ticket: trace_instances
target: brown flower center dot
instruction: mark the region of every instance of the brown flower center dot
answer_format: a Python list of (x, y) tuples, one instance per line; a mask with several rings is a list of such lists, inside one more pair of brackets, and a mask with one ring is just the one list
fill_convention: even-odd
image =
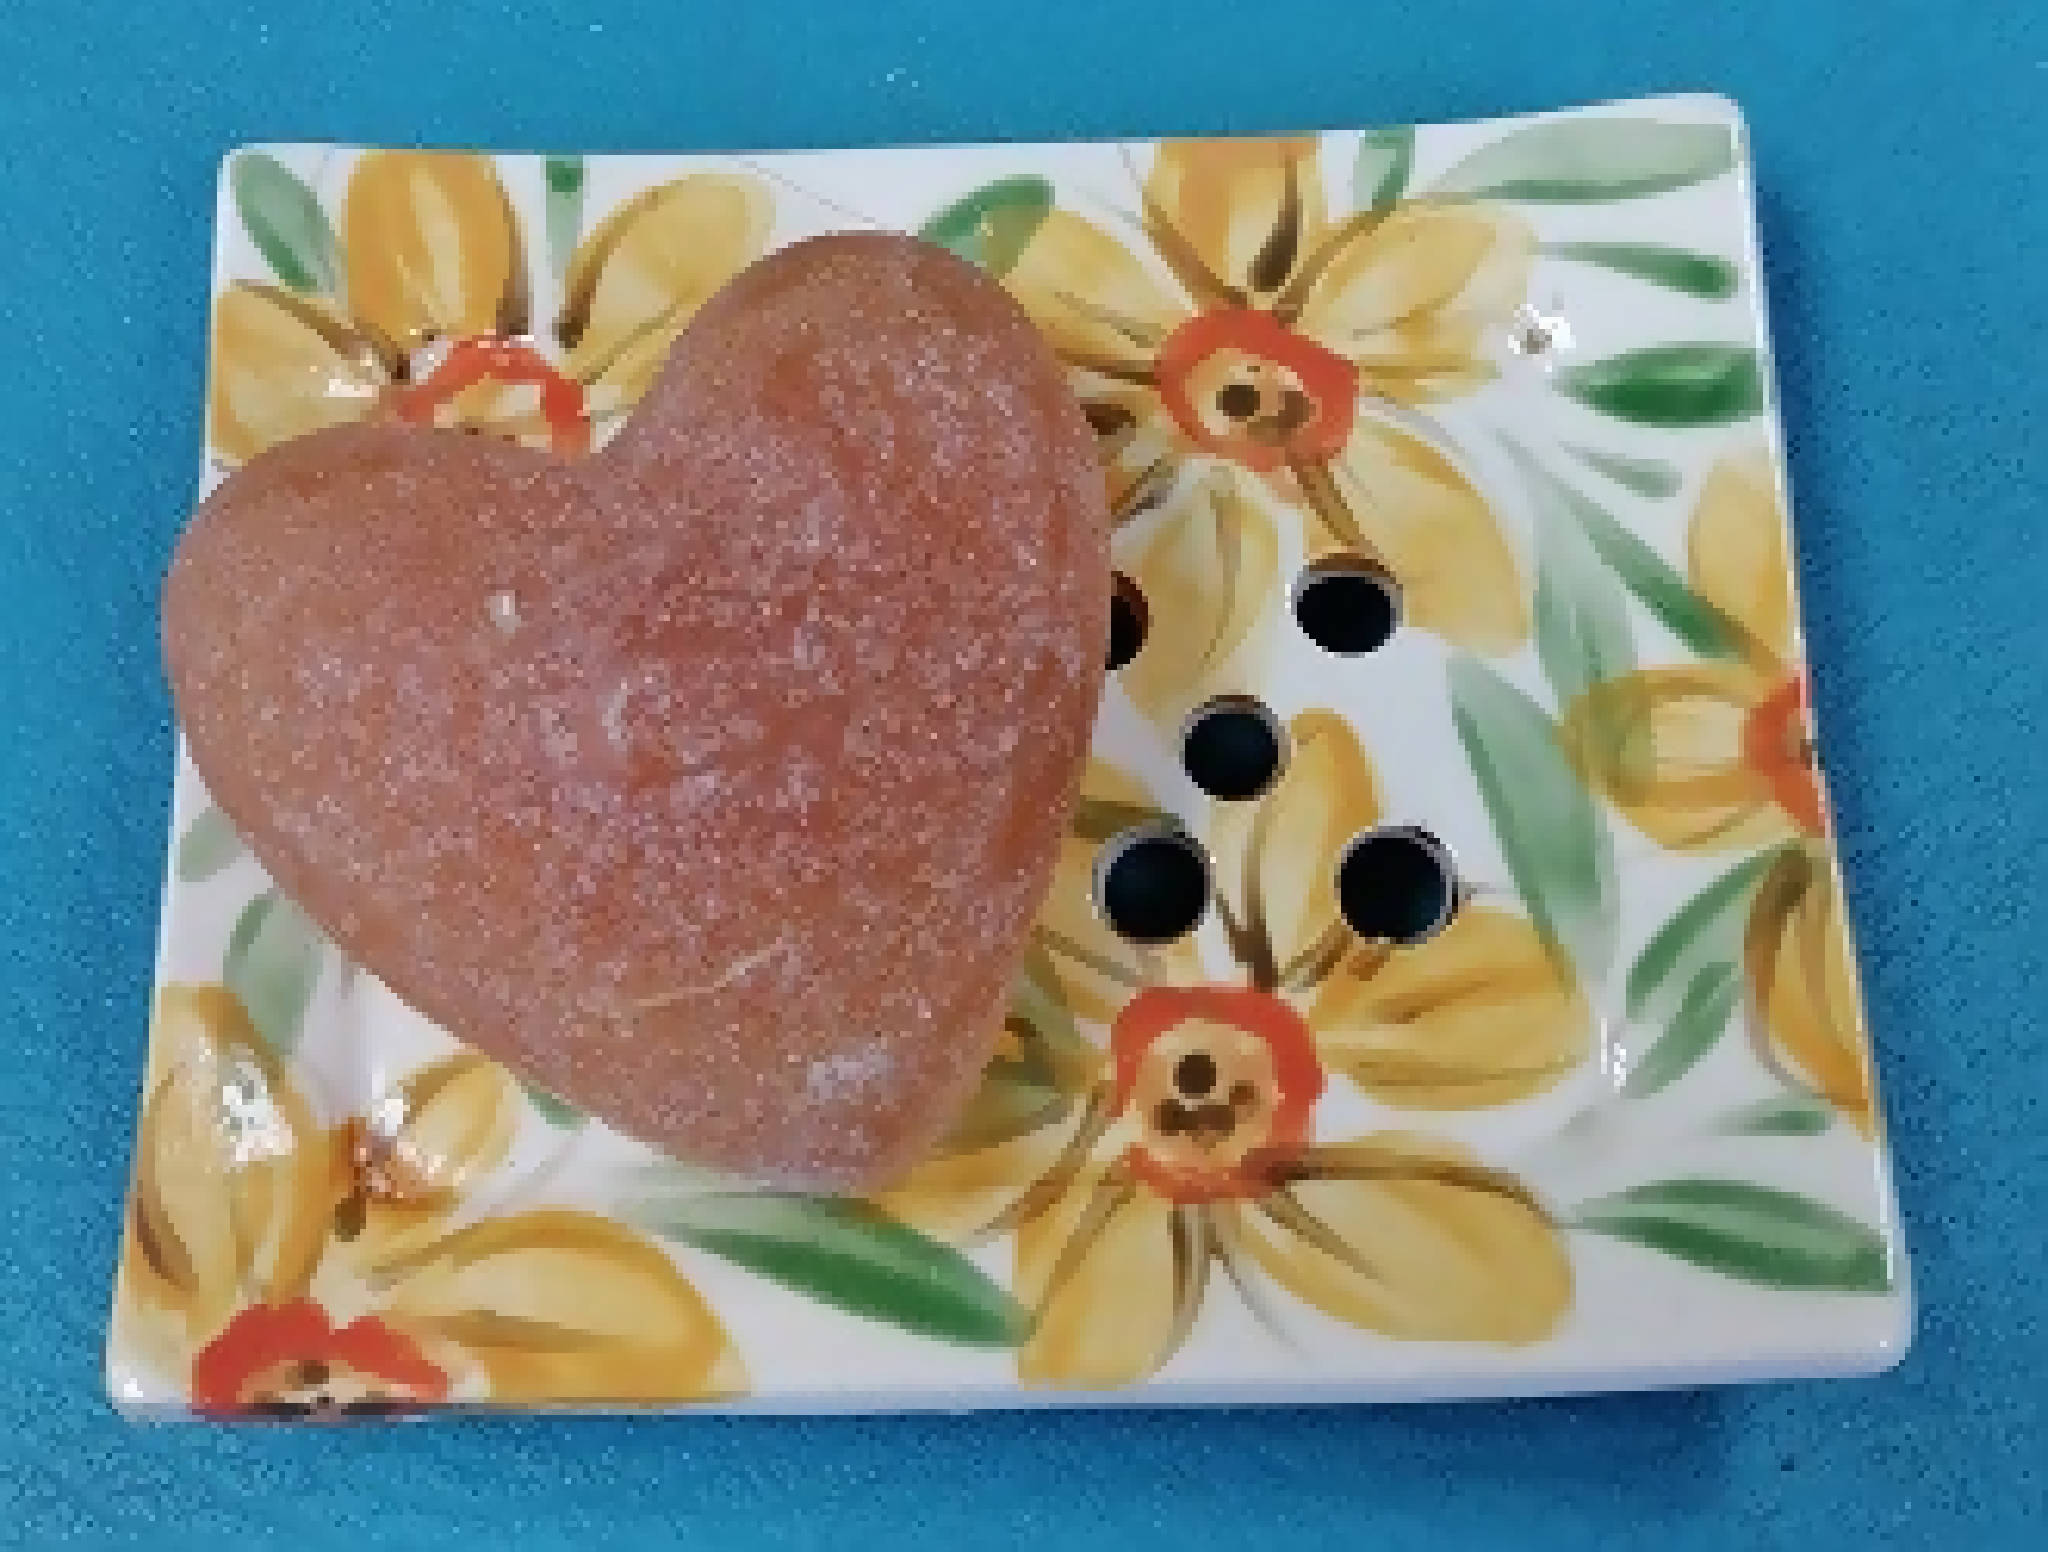
[(1175, 1083), (1182, 1093), (1193, 1099), (1202, 1098), (1212, 1091), (1216, 1084), (1217, 1070), (1214, 1058), (1204, 1051), (1195, 1051), (1181, 1058), (1175, 1068)]

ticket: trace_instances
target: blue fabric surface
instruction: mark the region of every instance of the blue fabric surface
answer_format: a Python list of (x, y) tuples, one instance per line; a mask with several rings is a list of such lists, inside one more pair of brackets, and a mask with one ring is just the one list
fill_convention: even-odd
[[(698, 7), (672, 0), (603, 6), (601, 22), (543, 20), (514, 5), (61, 3), (9, 10), (0, 73), (0, 335), (12, 363), (0, 376), (0, 760), (0, 979), (0, 1545), (349, 1548), (681, 1542), (710, 1546), (1413, 1547), (1915, 1546), (1969, 1526), (1971, 1547), (2013, 1545), (2048, 1512), (2040, 1396), (2048, 1381), (2044, 1040), (2048, 586), (2041, 368), (2048, 317), (2048, 13), (2034, 7), (1515, 0), (1076, 6), (1008, 0)], [(1922, 1309), (1919, 1344), (1901, 1371), (1872, 1382), (1583, 1401), (1392, 1410), (1067, 1414), (885, 1420), (516, 1421), (321, 1433), (130, 1428), (101, 1399), (99, 1350), (132, 1126), (164, 829), (171, 731), (155, 645), (155, 585), (194, 486), (213, 172), (228, 145), (268, 137), (589, 149), (755, 147), (1257, 129), (1467, 116), (1676, 89), (1724, 90), (1751, 114), (1802, 535), (1808, 621)]]

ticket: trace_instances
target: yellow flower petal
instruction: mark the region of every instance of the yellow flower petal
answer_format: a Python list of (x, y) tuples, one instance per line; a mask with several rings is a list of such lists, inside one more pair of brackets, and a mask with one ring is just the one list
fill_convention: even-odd
[(1494, 375), (1484, 349), (1488, 333), (1502, 328), (1525, 298), (1534, 243), (1532, 231), (1507, 208), (1483, 203), (1401, 205), (1380, 222), (1355, 225), (1331, 255), (1298, 320), (1302, 331), (1359, 365), (1367, 390), (1404, 405), (1439, 400), (1469, 391)]
[(348, 304), (352, 315), (392, 352), (404, 352), (428, 337), (525, 332), (524, 257), (514, 212), (489, 158), (453, 153), (377, 152), (364, 155), (354, 168), (344, 202), (342, 227)]
[(1018, 1377), (1025, 1384), (1107, 1389), (1143, 1380), (1168, 1360), (1190, 1323), (1206, 1274), (1206, 1255), (1194, 1257), (1190, 1227), (1166, 1201), (1121, 1176), (1093, 1169), (1083, 1172), (1045, 1212), (1024, 1220), (1016, 1235), (1016, 1295), (1037, 1316), (1032, 1335), (1018, 1355)]
[(1530, 628), (1529, 599), (1521, 568), (1484, 496), (1443, 454), (1416, 436), (1369, 418), (1360, 420), (1334, 468), (1297, 470), (1305, 498), (1323, 533), (1319, 549), (1355, 553), (1386, 568), (1400, 589), (1402, 621), (1490, 656), (1512, 651), (1527, 637)]
[(1770, 659), (1782, 663), (1791, 659), (1793, 628), (1792, 572), (1776, 470), (1767, 450), (1759, 449), (1723, 458), (1712, 468), (1704, 484), (1689, 530), (1689, 570), (1694, 587), (1721, 611), (1748, 631)]
[(363, 418), (369, 413), (386, 375), (371, 345), (326, 304), (267, 286), (236, 284), (223, 293), (213, 308), (208, 442), (231, 463), (243, 463), (266, 448), (314, 430)]
[(1239, 480), (1220, 468), (1191, 490), (1169, 511), (1126, 569), (1145, 599), (1150, 627), (1139, 653), (1117, 676), (1130, 698), (1171, 743), (1176, 741), (1180, 723), (1193, 707), (1218, 694), (1256, 691), (1263, 677), (1279, 617), (1279, 534), (1267, 507)]
[(1521, 1184), (1448, 1142), (1399, 1134), (1380, 1134), (1357, 1142), (1315, 1150), (1302, 1165), (1309, 1175), (1237, 1211), (1237, 1239), (1273, 1278), (1308, 1303), (1350, 1324), (1399, 1338), (1525, 1344), (1553, 1332), (1572, 1301), (1572, 1273), (1563, 1235)]
[(485, 1371), (493, 1398), (567, 1403), (675, 1401), (732, 1394), (745, 1388), (744, 1374), (723, 1327), (704, 1300), (658, 1247), (629, 1230), (592, 1214), (566, 1210), (542, 1210), (481, 1222), (432, 1245), (402, 1270), (381, 1317), (422, 1343), (451, 1345)]
[(414, 1194), (454, 1197), (469, 1191), (507, 1156), (517, 1120), (517, 1087), (505, 1070), (475, 1053), (461, 1053), (414, 1072), (375, 1104), (398, 1124), (390, 1142), (393, 1159)]
[(1063, 840), (1051, 882), (1034, 925), (1034, 941), (1048, 953), (1076, 1018), (1106, 1026), (1144, 984), (1177, 978), (1193, 967), (1193, 947), (1187, 940), (1154, 948), (1141, 948), (1126, 941), (1109, 926), (1096, 906), (1094, 880), (1097, 862), (1106, 844), (1123, 831), (1158, 819), (1161, 812), (1134, 778), (1104, 762), (1091, 760), (1083, 776), (1081, 798), (1068, 836)]
[(1532, 925), (1522, 917), (1467, 904), (1438, 935), (1412, 948), (1353, 954), (1328, 978), (1307, 1016), (1322, 1060), (1386, 1103), (1424, 1109), (1463, 1109), (1507, 1103), (1545, 1090), (1585, 1058), (1591, 1043), (1591, 1013), (1580, 991), (1560, 970)]
[(434, 1233), (509, 1153), (519, 1115), (517, 1084), (500, 1066), (467, 1051), (416, 1071), (372, 1100), (364, 1117), (351, 1128), (352, 1164), (365, 1195), (363, 1224), (352, 1246), (357, 1259), (372, 1264), (400, 1256)]
[(1003, 282), (1056, 352), (1070, 364), (1140, 386), (1150, 381), (1152, 356), (1183, 312), (1124, 245), (1081, 216), (1055, 208), (1041, 222)]
[(1097, 449), (1107, 471), (1109, 503), (1113, 524), (1119, 526), (1164, 498), (1173, 483), (1183, 453), (1180, 437), (1156, 395), (1146, 388), (1108, 386), (1098, 381), (1088, 382), (1079, 395), (1083, 412), (1096, 436)]
[(705, 301), (764, 250), (773, 220), (772, 201), (760, 181), (738, 175), (692, 174), (639, 194), (613, 212), (579, 245), (566, 271), (558, 338), (569, 351), (571, 374), (600, 389), (606, 411), (627, 408), (641, 397), (664, 359), (672, 340)]
[(1278, 292), (1321, 238), (1327, 221), (1315, 138), (1223, 139), (1167, 141), (1159, 145), (1146, 185), (1148, 227), (1167, 262), (1180, 272), (1183, 253), (1198, 265), (1208, 284), (1181, 276), (1201, 302), (1214, 304), (1227, 287), (1255, 300)]
[(1746, 969), (1766, 1033), (1776, 1052), (1868, 1137), (1876, 1126), (1868, 1040), (1839, 881), (1829, 858), (1816, 850), (1790, 848), (1766, 877), (1753, 904), (1745, 945)]
[(1335, 887), (1336, 870), (1344, 847), (1356, 834), (1378, 823), (1383, 809), (1374, 769), (1349, 725), (1330, 712), (1310, 710), (1289, 724), (1289, 760), (1278, 783), (1256, 803), (1220, 805), (1211, 816), (1210, 839), (1220, 893), (1233, 904), (1248, 968), (1263, 985), (1287, 982), (1349, 940), (1349, 930), (1341, 921)]
[(1749, 668), (1727, 662), (1640, 670), (1594, 688), (1568, 709), (1562, 735), (1575, 764), (1591, 787), (1609, 797), (1631, 823), (1664, 846), (1682, 850), (1716, 851), (1752, 847), (1791, 835), (1792, 822), (1775, 798), (1769, 775), (1744, 763), (1742, 737), (1746, 717), (1768, 689)]
[(955, 1242), (971, 1239), (995, 1224), (1053, 1169), (1080, 1123), (1081, 1107), (1077, 1102), (1059, 1120), (993, 1147), (936, 1157), (917, 1166), (894, 1187), (874, 1199), (877, 1206), (894, 1217), (940, 1239)]
[(233, 994), (223, 987), (172, 985), (158, 996), (123, 1256), (119, 1302), (149, 1316), (190, 1354), (245, 1302), (287, 1300), (304, 1291), (318, 1257), (332, 1198), (331, 1155), (309, 1109)]

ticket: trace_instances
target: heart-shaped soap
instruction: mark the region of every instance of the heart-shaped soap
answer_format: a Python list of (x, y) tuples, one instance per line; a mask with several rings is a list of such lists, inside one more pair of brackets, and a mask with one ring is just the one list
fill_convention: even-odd
[(1011, 975), (1066, 823), (1100, 690), (1111, 586), (1102, 482), (1086, 425), (1047, 349), (999, 287), (951, 255), (903, 237), (846, 234), (799, 243), (745, 271), (690, 322), (649, 394), (611, 445), (577, 464), (492, 440), (388, 424), (324, 430), (257, 457), (204, 503), (181, 543), (165, 591), (167, 661), (190, 752), (211, 793), (276, 880), (351, 954), (431, 1019), (572, 1102), (676, 1156), (785, 1183), (861, 1189), (910, 1164), (940, 1136), (993, 1048)]

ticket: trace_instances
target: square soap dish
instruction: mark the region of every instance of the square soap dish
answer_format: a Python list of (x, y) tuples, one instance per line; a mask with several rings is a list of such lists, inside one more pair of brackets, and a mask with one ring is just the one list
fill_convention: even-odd
[(264, 876), (181, 759), (140, 1133), (106, 1364), (111, 1396), (135, 1414), (313, 1416), (462, 1407), (854, 1409), (1482, 1396), (1869, 1372), (1899, 1359), (1911, 1309), (1841, 885), (1808, 710), (1743, 127), (1723, 100), (1675, 97), (1523, 119), (1255, 140), (905, 149), (739, 157), (452, 155), (293, 145), (242, 149), (224, 167), (214, 279), (207, 482), (281, 438), (362, 415), (397, 415), (582, 452), (612, 432), (693, 308), (755, 256), (806, 235), (860, 225), (920, 232), (999, 276), (1060, 352), (1100, 439), (1118, 523), (1116, 642), (1085, 795), (1017, 984), (1002, 1050), (941, 1153), (868, 1202), (761, 1191), (666, 1161), (454, 1042), (346, 960)]

